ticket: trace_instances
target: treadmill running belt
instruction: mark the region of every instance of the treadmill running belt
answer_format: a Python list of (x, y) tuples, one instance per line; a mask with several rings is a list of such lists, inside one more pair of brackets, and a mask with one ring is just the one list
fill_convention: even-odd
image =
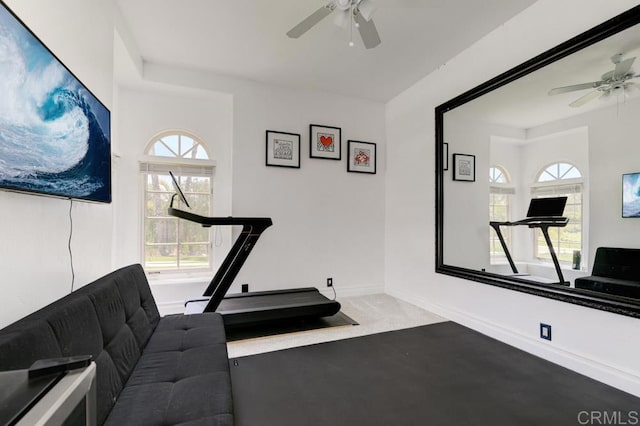
[[(223, 316), (225, 327), (244, 326), (260, 323), (295, 318), (306, 318), (330, 316), (335, 314), (339, 311), (341, 306), (339, 302), (327, 298), (314, 287), (297, 289), (233, 294), (223, 299), (216, 311)], [(189, 302), (185, 313), (195, 313), (202, 312), (208, 301), (207, 299)]]

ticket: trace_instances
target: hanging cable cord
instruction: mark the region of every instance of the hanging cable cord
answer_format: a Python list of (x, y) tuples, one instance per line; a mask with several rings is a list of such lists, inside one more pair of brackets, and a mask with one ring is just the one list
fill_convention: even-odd
[(70, 229), (68, 243), (68, 248), (70, 259), (71, 274), (72, 274), (70, 293), (74, 291), (75, 273), (73, 263), (73, 257), (71, 245), (73, 232), (73, 224), (72, 211), (73, 201), (70, 197), (69, 202), (70, 200), (69, 215)]
[(335, 301), (337, 297), (336, 291), (334, 285), (332, 285), (331, 288), (333, 290), (334, 296), (332, 300)]

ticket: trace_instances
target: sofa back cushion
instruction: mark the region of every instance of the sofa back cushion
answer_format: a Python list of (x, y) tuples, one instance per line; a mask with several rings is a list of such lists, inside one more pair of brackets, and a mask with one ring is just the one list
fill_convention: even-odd
[(640, 249), (601, 247), (600, 247), (596, 251), (592, 275), (625, 280), (640, 281)]
[(38, 359), (89, 354), (93, 356), (97, 369), (97, 415), (99, 424), (103, 423), (131, 373), (151, 335), (159, 322), (160, 316), (141, 265), (131, 265), (111, 273), (83, 287), (0, 331), (0, 370), (27, 368)]

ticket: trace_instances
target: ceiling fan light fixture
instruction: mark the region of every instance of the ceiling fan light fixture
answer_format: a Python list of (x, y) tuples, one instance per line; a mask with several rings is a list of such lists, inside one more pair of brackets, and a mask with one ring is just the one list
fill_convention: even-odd
[(348, 28), (351, 23), (351, 18), (349, 13), (336, 13), (336, 14), (333, 21), (335, 25), (343, 29), (348, 29)]
[(358, 11), (363, 18), (367, 21), (370, 21), (373, 15), (377, 9), (375, 4), (373, 1), (369, 0), (361, 0), (357, 7), (358, 7)]
[(337, 8), (344, 11), (349, 10), (351, 7), (351, 0), (336, 0), (335, 5), (336, 3)]

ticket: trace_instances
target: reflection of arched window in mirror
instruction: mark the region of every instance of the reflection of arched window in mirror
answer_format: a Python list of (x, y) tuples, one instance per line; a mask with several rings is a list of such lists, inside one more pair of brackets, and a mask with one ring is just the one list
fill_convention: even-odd
[[(567, 201), (563, 216), (570, 218), (567, 226), (562, 228), (549, 228), (549, 234), (556, 252), (561, 263), (568, 264), (572, 262), (574, 251), (583, 251), (582, 245), (584, 240), (583, 231), (583, 175), (577, 167), (567, 162), (557, 162), (542, 168), (537, 175), (535, 183), (531, 186), (531, 194), (532, 198), (567, 196)], [(540, 230), (536, 229), (536, 235), (534, 243), (534, 254), (537, 259), (544, 260), (552, 260), (546, 243)]]
[[(510, 175), (506, 169), (498, 165), (494, 165), (489, 168), (489, 217), (490, 221), (506, 222), (511, 220), (512, 202), (512, 198), (515, 193), (515, 189), (510, 185), (511, 181)], [(506, 257), (502, 246), (496, 233), (490, 227), (489, 236), (490, 264), (506, 263)], [(507, 245), (510, 246), (511, 242), (511, 228), (507, 227), (503, 232), (503, 236)]]

